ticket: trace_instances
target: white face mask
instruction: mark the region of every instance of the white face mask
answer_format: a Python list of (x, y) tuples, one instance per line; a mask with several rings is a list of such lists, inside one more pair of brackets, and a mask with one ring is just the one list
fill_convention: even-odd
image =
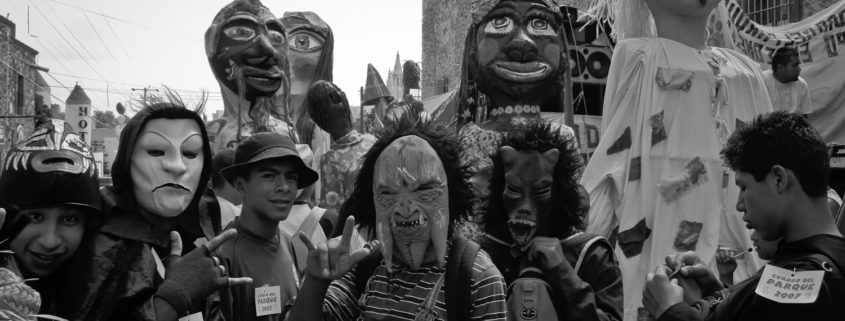
[(198, 188), (204, 162), (202, 135), (198, 124), (193, 119), (155, 119), (147, 122), (138, 137), (131, 155), (130, 171), (135, 199), (142, 208), (154, 215), (165, 217), (175, 217), (182, 213), (189, 205)]

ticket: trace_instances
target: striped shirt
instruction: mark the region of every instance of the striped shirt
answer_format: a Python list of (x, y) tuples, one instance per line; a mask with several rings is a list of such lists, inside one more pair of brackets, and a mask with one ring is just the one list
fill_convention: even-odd
[[(445, 269), (434, 266), (426, 266), (413, 270), (401, 264), (394, 264), (392, 273), (388, 273), (383, 261), (375, 270), (368, 282), (364, 293), (359, 295), (355, 286), (355, 269), (331, 284), (324, 300), (323, 311), (324, 320), (346, 321), (367, 320), (403, 320), (412, 321), (423, 307), (423, 303), (441, 276), (445, 273)], [(485, 251), (481, 250), (475, 260), (470, 285), (473, 305), (470, 320), (506, 320), (506, 300), (503, 277)], [(438, 293), (434, 310), (435, 316), (434, 320), (447, 321), (444, 285)]]

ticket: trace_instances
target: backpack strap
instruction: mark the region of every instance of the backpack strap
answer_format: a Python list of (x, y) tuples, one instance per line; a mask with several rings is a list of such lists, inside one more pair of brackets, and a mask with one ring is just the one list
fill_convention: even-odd
[(590, 247), (595, 243), (602, 240), (604, 238), (600, 236), (595, 236), (586, 242), (582, 248), (578, 258), (574, 267), (574, 272), (575, 270), (576, 274), (580, 271), (580, 268), (587, 253)]
[(481, 248), (479, 244), (465, 238), (459, 236), (454, 239), (446, 269), (445, 290), (447, 313), (448, 320), (469, 320), (471, 317), (472, 306), (471, 297), (471, 282), (474, 263), (479, 251)]
[(354, 280), (355, 289), (358, 291), (358, 295), (362, 294), (366, 289), (366, 285), (369, 280), (382, 260), (383, 257), (380, 252), (379, 252), (365, 258), (361, 261), (354, 267), (355, 271)]

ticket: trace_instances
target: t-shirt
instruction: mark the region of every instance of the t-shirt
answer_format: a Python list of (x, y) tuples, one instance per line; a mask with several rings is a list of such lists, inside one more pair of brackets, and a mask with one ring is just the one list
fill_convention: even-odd
[(804, 114), (808, 114), (812, 112), (813, 108), (807, 83), (803, 78), (799, 77), (797, 81), (786, 83), (782, 83), (774, 77), (772, 70), (768, 70), (763, 72), (765, 82), (773, 107), (773, 111), (784, 111), (792, 113)]
[[(445, 274), (445, 269), (434, 266), (424, 266), (414, 270), (399, 263), (394, 263), (392, 273), (388, 272), (383, 262), (376, 268), (367, 284), (363, 294), (359, 294), (355, 285), (355, 268), (340, 279), (333, 281), (328, 290), (323, 303), (323, 320), (354, 321), (360, 317), (364, 320), (414, 320), (422, 303), (432, 291), (439, 278)], [(473, 305), (470, 320), (506, 320), (506, 301), (503, 278), (486, 252), (479, 251), (475, 261), (470, 284)], [(445, 299), (446, 285), (442, 285), (437, 295), (434, 311), (436, 315), (435, 320), (444, 321), (447, 315)]]
[[(250, 277), (254, 280), (251, 285), (229, 287), (220, 290), (221, 310), (224, 320), (255, 320), (274, 321), (283, 320), (285, 312), (297, 294), (299, 282), (297, 267), (293, 259), (290, 239), (283, 234), (278, 232), (273, 240), (267, 240), (245, 229), (239, 222), (240, 218), (236, 218), (226, 229), (235, 228), (238, 233), (236, 237), (221, 246), (218, 250), (218, 256), (224, 266), (231, 277)], [(256, 317), (255, 289), (265, 287), (279, 287), (278, 298), (282, 313)]]

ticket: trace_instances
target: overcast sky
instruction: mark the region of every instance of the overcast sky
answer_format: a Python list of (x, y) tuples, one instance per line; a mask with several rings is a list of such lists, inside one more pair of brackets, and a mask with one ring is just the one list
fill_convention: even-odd
[[(204, 89), (210, 93), (206, 114), (222, 108), (218, 85), (211, 71), (204, 52), (203, 35), (216, 13), (230, 0), (155, 0), (133, 1), (98, 0), (0, 0), (0, 13), (17, 24), (16, 38), (39, 51), (38, 64), (51, 70), (45, 78), (52, 87), (52, 102), (63, 106), (71, 88), (78, 82), (90, 97), (94, 108), (100, 110), (113, 110), (116, 103), (140, 97), (141, 91), (132, 92), (132, 88), (159, 87), (163, 84), (178, 90), (190, 102)], [(332, 27), (335, 38), (334, 59), (334, 81), (346, 92), (352, 105), (357, 105), (359, 87), (365, 84), (367, 63), (372, 63), (386, 82), (388, 68), (392, 68), (398, 51), (402, 60), (421, 61), (422, 0), (263, 0), (264, 4), (279, 18), (285, 11), (314, 11)], [(107, 82), (110, 95), (106, 95)]]

